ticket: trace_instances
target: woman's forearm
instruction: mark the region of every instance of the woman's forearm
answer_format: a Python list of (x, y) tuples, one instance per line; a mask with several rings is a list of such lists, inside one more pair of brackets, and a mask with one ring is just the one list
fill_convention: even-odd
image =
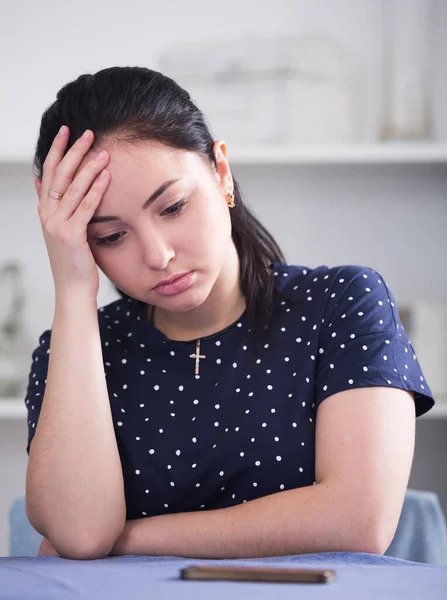
[(122, 535), (117, 542), (111, 554), (163, 555), (199, 558), (239, 558), (275, 556), (334, 551), (353, 551), (382, 554), (386, 549), (382, 544), (374, 521), (356, 511), (349, 498), (334, 492), (325, 484), (316, 485), (280, 492), (231, 507), (221, 509), (161, 515), (127, 522)]
[(126, 511), (122, 470), (114, 430), (104, 371), (96, 302), (87, 299), (75, 297), (57, 302), (51, 338), (47, 380), (42, 408), (30, 449), (26, 480), (26, 511), (31, 524), (65, 557), (72, 558), (89, 555), (94, 556), (111, 548), (124, 526)]

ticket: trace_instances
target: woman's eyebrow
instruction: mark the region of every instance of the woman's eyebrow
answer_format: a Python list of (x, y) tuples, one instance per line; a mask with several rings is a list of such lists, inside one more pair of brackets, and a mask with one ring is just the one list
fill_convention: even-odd
[[(171, 186), (176, 182), (180, 181), (180, 178), (168, 180), (164, 183), (145, 201), (142, 207), (143, 210), (147, 208), (151, 204)], [(99, 217), (94, 217), (89, 221), (88, 225), (96, 223), (108, 222), (118, 220), (120, 220), (120, 218), (116, 216), (103, 216)]]

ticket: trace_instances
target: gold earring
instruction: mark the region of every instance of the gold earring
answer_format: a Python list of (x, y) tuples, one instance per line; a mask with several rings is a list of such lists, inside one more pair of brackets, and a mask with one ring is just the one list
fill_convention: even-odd
[(230, 208), (234, 208), (235, 206), (234, 198), (234, 194), (232, 193), (227, 193), (227, 198), (229, 197), (230, 199), (228, 203), (228, 207)]

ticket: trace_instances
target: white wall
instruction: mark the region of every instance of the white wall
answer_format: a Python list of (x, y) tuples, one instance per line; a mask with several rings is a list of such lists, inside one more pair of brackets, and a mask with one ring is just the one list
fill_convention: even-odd
[[(166, 0), (162, 3), (129, 1), (123, 7), (117, 3), (81, 1), (67, 5), (48, 0), (7, 4), (0, 25), (0, 54), (3, 58), (0, 122), (0, 185), (0, 263), (9, 258), (21, 258), (26, 268), (25, 284), (28, 298), (25, 320), (34, 339), (53, 324), (53, 287), (52, 278), (36, 208), (37, 204), (30, 164), (9, 164), (15, 157), (32, 156), (42, 112), (53, 102), (58, 88), (85, 72), (93, 72), (111, 65), (144, 65), (155, 69), (158, 54), (176, 40), (238, 37), (259, 34), (272, 35), (312, 30), (331, 31), (348, 44), (354, 54), (359, 90), (358, 121), (360, 140), (374, 138), (379, 113), (380, 41), (380, 13), (378, 0), (261, 0), (228, 0), (224, 3), (194, 0), (187, 3)], [(406, 166), (398, 167), (277, 167), (265, 168), (235, 166), (234, 170), (249, 204), (282, 245), (289, 262), (309, 265), (366, 264), (379, 270), (390, 285), (398, 301), (427, 300), (447, 301), (447, 279), (443, 259), (447, 254), (445, 227), (447, 220), (446, 186), (447, 176), (445, 166)], [(26, 462), (26, 421), (0, 422), (0, 556), (8, 553), (7, 513), (12, 498), (24, 489)], [(415, 487), (437, 486), (447, 512), (447, 484), (434, 470), (436, 465), (425, 464), (410, 480)], [(437, 136), (447, 138), (445, 111), (447, 88), (437, 83)], [(100, 306), (116, 297), (102, 277), (98, 302)], [(440, 35), (433, 63), (440, 64), (440, 50), (447, 52), (446, 36)], [(445, 455), (445, 428), (435, 435), (438, 454)], [(423, 437), (417, 441), (424, 447)], [(224, 138), (224, 132), (214, 132)]]

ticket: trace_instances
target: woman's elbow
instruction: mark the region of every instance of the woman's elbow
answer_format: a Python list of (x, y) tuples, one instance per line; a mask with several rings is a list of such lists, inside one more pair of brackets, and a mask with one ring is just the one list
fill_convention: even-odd
[(111, 539), (103, 540), (99, 541), (96, 536), (87, 536), (72, 535), (66, 536), (62, 539), (54, 538), (50, 538), (51, 542), (61, 558), (76, 560), (92, 560), (104, 558), (110, 554), (113, 544)]
[(84, 546), (65, 545), (55, 548), (59, 554), (59, 557), (72, 560), (94, 560), (104, 558), (108, 556), (108, 552), (102, 547), (94, 546), (89, 545), (84, 547)]
[(362, 530), (357, 530), (351, 542), (352, 547), (351, 551), (367, 553), (380, 555), (384, 555), (388, 549), (394, 537), (396, 528), (394, 527), (387, 526), (383, 523), (378, 523)]

